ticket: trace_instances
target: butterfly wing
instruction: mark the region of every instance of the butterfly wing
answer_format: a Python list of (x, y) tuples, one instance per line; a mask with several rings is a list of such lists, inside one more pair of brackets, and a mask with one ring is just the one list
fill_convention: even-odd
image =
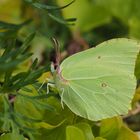
[(63, 84), (64, 92), (62, 98), (63, 102), (76, 114), (85, 118), (96, 121), (102, 119), (111, 117), (122, 114), (126, 114), (130, 107), (130, 103), (133, 97), (136, 85), (136, 79), (134, 75), (135, 62), (139, 51), (139, 46), (137, 42), (131, 40), (125, 39), (113, 39), (103, 43), (99, 45), (95, 48), (92, 48), (74, 55), (70, 57), (63, 61), (61, 65), (60, 64), (61, 75), (66, 82), (63, 80), (59, 81)]

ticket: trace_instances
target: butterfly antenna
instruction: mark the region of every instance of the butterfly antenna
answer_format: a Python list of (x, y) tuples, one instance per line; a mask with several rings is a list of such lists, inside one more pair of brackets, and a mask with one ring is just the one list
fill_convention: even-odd
[(53, 38), (52, 37), (52, 41), (53, 41), (56, 54), (56, 63), (55, 61), (56, 70), (60, 69), (59, 68), (60, 62), (60, 45), (57, 39)]

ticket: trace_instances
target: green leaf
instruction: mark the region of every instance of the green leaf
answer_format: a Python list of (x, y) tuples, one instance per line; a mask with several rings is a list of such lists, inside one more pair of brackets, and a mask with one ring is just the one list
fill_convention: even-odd
[(80, 124), (76, 124), (75, 126), (82, 130), (85, 136), (86, 140), (93, 140), (94, 138), (92, 131), (92, 130), (89, 124), (85, 123), (78, 123)]
[(140, 80), (140, 54), (139, 54), (136, 61), (135, 74), (135, 75), (138, 81), (139, 78)]
[(138, 135), (138, 136), (140, 140), (140, 132), (139, 131), (135, 133)]
[(135, 133), (124, 125), (123, 125), (118, 136), (116, 140), (139, 140), (138, 136), (135, 134), (137, 133)]
[(114, 117), (116, 118), (106, 119), (101, 122), (100, 131), (100, 136), (108, 140), (115, 140), (118, 135), (119, 132), (121, 128), (123, 123), (120, 117)]
[(134, 5), (133, 4), (131, 4), (135, 2), (132, 0), (122, 0), (124, 1), (120, 0), (112, 0), (114, 1), (110, 0), (105, 0), (107, 1), (101, 0), (95, 0), (95, 3), (100, 5), (101, 6), (102, 6), (108, 10), (112, 15), (119, 18), (125, 22), (126, 19), (126, 22), (131, 15), (131, 13), (130, 13), (132, 9), (130, 8)]
[(130, 37), (133, 36), (131, 37), (136, 38), (140, 39), (140, 34), (139, 29), (140, 31), (140, 25), (139, 27), (140, 23), (140, 19), (136, 17), (132, 17), (129, 21), (129, 29), (130, 27), (129, 31), (129, 35)]
[(26, 55), (19, 57), (21, 58), (16, 59), (11, 62), (12, 61), (8, 62), (4, 63), (5, 64), (0, 65), (0, 71), (9, 71), (7, 70), (12, 69), (16, 67), (16, 66), (24, 61), (29, 58), (32, 54), (26, 54)]
[[(112, 17), (115, 17), (121, 20), (125, 25), (129, 27), (129, 36), (132, 37), (140, 39), (138, 38), (140, 38), (140, 32), (139, 34), (140, 25), (139, 27), (140, 21), (140, 12), (138, 4), (139, 5), (140, 5), (140, 1), (138, 0), (109, 0), (103, 1), (105, 0), (94, 0), (94, 3), (97, 5), (102, 6), (109, 12)], [(109, 5), (111, 6), (108, 6)]]
[(74, 55), (68, 58), (61, 63), (58, 75), (58, 80), (56, 84), (60, 90), (61, 100), (76, 114), (82, 117), (95, 121), (116, 116), (121, 115), (127, 114), (130, 107), (130, 103), (132, 99), (135, 92), (136, 84), (136, 79), (134, 75), (135, 63), (140, 48), (138, 43), (132, 40), (121, 38), (123, 39), (113, 39), (109, 41), (102, 43), (95, 48), (92, 48)]
[(20, 24), (13, 24), (0, 21), (0, 45), (1, 43), (0, 47), (5, 46), (7, 47), (7, 40), (10, 39), (15, 39), (17, 36), (18, 31), (24, 26), (31, 22), (31, 20), (28, 20)]
[[(72, 22), (76, 21), (76, 18), (71, 18), (66, 20), (62, 19), (64, 18), (58, 17), (50, 13), (47, 14), (53, 19), (62, 24), (74, 25), (75, 24), (71, 23)], [(69, 23), (69, 22), (70, 22), (70, 23)]]
[(64, 125), (62, 126), (61, 126), (51, 130), (43, 129), (42, 128), (39, 132), (42, 134), (40, 135), (41, 134), (37, 135), (34, 135), (35, 139), (36, 140), (66, 140), (65, 136), (66, 138), (65, 133), (65, 125)]
[[(77, 20), (75, 23), (75, 26), (73, 26), (70, 28), (74, 31), (84, 31), (82, 32), (89, 31), (91, 29), (99, 26), (109, 22), (110, 20), (110, 15), (104, 7), (100, 6), (94, 5), (92, 1), (84, 0), (76, 0), (74, 3), (62, 11), (64, 18), (69, 18), (74, 16)], [(66, 4), (64, 3), (68, 3), (72, 0), (67, 0), (63, 1), (61, 0), (57, 0), (57, 1), (60, 6)]]
[(20, 52), (18, 53), (24, 53), (26, 50), (28, 46), (29, 48), (29, 46), (31, 42), (34, 38), (35, 37), (35, 33), (31, 33), (31, 34), (27, 36), (21, 47), (22, 48)]
[(86, 140), (86, 139), (82, 130), (76, 127), (72, 126), (67, 126), (66, 131), (66, 140), (75, 140), (73, 139), (78, 140)]
[(0, 29), (11, 30), (17, 30), (21, 28), (22, 26), (26, 25), (32, 21), (30, 20), (28, 20), (20, 24), (16, 24), (8, 23), (1, 21), (0, 22)]
[(74, 25), (67, 22), (73, 22), (77, 19), (73, 18), (71, 18), (67, 20), (65, 20), (61, 17), (59, 17), (55, 15), (54, 15), (51, 13), (49, 12), (52, 10), (60, 10), (65, 8), (69, 6), (75, 2), (75, 0), (71, 1), (69, 1), (68, 4), (65, 5), (60, 7), (57, 6), (53, 6), (40, 3), (39, 2), (27, 1), (28, 2), (33, 6), (36, 8), (47, 11), (49, 16), (50, 17), (54, 20), (62, 24), (65, 24)]
[(54, 107), (56, 109), (55, 113), (54, 110), (52, 113), (52, 111), (50, 112), (49, 110), (45, 110), (43, 117), (44, 120), (50, 124), (55, 124), (55, 125), (59, 124), (59, 123), (64, 121), (71, 124), (72, 123), (74, 118), (74, 115), (66, 106), (63, 110), (61, 103), (59, 102), (61, 101), (57, 99), (59, 98), (51, 97), (49, 98), (48, 98), (46, 102), (50, 105)]
[(58, 127), (64, 123), (64, 121), (60, 122), (60, 123), (56, 125), (52, 125), (45, 122), (41, 122), (33, 124), (33, 127), (38, 128), (38, 129), (41, 128), (49, 129), (50, 130)]
[(21, 135), (13, 133), (8, 133), (6, 134), (2, 134), (4, 135), (0, 136), (0, 140), (24, 140), (24, 137)]
[(93, 140), (108, 140), (101, 137), (97, 137)]
[(67, 7), (76, 1), (74, 0), (64, 6), (60, 7), (47, 5), (36, 2), (32, 3), (33, 6), (40, 9), (47, 10), (58, 10), (63, 9)]
[(0, 29), (5, 29), (9, 30), (13, 29), (11, 30), (15, 30), (19, 29), (19, 26), (14, 24), (8, 23), (1, 21), (0, 22)]
[(25, 116), (27, 116), (33, 119), (37, 120), (41, 120), (43, 116), (42, 116), (44, 111), (42, 109), (42, 111), (37, 109), (31, 101), (32, 100), (28, 101), (25, 97), (25, 99), (22, 97), (17, 97), (14, 104), (15, 110), (15, 112), (17, 112)]

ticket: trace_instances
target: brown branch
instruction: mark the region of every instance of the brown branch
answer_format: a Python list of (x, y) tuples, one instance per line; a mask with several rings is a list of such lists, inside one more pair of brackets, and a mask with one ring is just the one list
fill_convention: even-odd
[(133, 116), (139, 113), (140, 113), (140, 104), (138, 102), (136, 105), (136, 108), (130, 111), (129, 112), (127, 115), (123, 116), (124, 119), (129, 118), (131, 116)]

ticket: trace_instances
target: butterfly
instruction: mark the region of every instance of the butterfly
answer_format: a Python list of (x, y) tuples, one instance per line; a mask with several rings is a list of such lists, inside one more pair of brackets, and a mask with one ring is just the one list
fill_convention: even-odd
[(135, 92), (136, 84), (136, 79), (134, 75), (134, 71), (135, 67), (136, 59), (139, 52), (140, 46), (137, 42), (129, 39), (121, 38), (116, 39), (112, 39), (104, 42), (95, 47), (75, 54), (65, 59), (60, 65), (57, 69), (56, 75), (56, 85), (58, 89), (62, 89), (60, 93), (61, 99), (70, 109), (73, 112), (79, 116), (83, 117), (90, 120), (96, 121), (107, 118), (114, 117), (114, 116), (127, 114), (131, 106), (132, 99)]

